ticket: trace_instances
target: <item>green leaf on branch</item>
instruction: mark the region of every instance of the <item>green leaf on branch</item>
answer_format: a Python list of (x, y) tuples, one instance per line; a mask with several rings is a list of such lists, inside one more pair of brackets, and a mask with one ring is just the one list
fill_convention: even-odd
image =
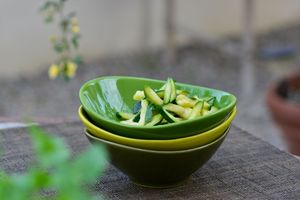
[(46, 18), (44, 19), (46, 23), (51, 23), (53, 20), (54, 19), (53, 16), (46, 16), (48, 17), (44, 17)]
[(67, 48), (66, 44), (62, 42), (57, 42), (59, 43), (54, 44), (53, 49), (54, 47), (55, 52), (59, 54), (65, 51)]
[(73, 46), (76, 50), (79, 46), (79, 43), (80, 35), (78, 34), (76, 34), (72, 36), (71, 41), (73, 45)]
[(83, 56), (77, 55), (75, 56), (74, 56), (72, 60), (74, 60), (72, 61), (78, 65), (78, 66), (83, 64), (84, 62), (83, 58), (81, 57)]

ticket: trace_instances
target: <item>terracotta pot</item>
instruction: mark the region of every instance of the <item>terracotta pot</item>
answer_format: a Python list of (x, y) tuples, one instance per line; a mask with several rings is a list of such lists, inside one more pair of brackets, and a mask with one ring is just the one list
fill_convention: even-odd
[(271, 113), (274, 120), (282, 131), (283, 137), (287, 141), (289, 151), (293, 154), (300, 156), (300, 103), (296, 103), (288, 102), (285, 97), (284, 90), (285, 89), (281, 90), (282, 85), (285, 84), (287, 88), (300, 88), (300, 71), (289, 76), (282, 80), (283, 82), (272, 83), (269, 87), (267, 91), (266, 102), (267, 100), (267, 105)]

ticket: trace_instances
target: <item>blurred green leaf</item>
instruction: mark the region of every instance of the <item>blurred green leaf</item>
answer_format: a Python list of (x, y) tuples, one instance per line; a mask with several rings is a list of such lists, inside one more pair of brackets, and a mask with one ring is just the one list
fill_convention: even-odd
[(60, 54), (61, 53), (63, 52), (65, 48), (63, 44), (61, 43), (56, 43), (56, 45), (55, 43), (53, 47), (55, 51), (55, 52)]
[(76, 50), (79, 46), (79, 42), (78, 41), (80, 37), (77, 33), (76, 35), (73, 35), (71, 39), (71, 41), (73, 45), (73, 46)]
[(67, 19), (63, 19), (65, 20), (62, 20), (61, 24), (60, 24), (63, 31), (66, 32), (70, 23), (71, 22)]
[(107, 154), (105, 150), (102, 146), (90, 146), (84, 151), (70, 160), (70, 153), (68, 149), (60, 139), (47, 133), (37, 126), (31, 126), (29, 130), (32, 140), (34, 154), (36, 157), (35, 162), (31, 165), (26, 173), (20, 174), (12, 174), (10, 175), (0, 170), (0, 199), (10, 200), (31, 199), (45, 199), (66, 200), (70, 199), (75, 200), (88, 199), (97, 199), (88, 191), (88, 186), (93, 183), (104, 171), (106, 164)]
[(77, 56), (74, 56), (72, 60), (74, 61), (72, 62), (75, 62), (78, 66), (83, 64), (84, 63), (83, 58), (79, 55), (75, 55)]
[(46, 1), (40, 8), (41, 13), (42, 12), (45, 12), (49, 10), (50, 9), (56, 9), (60, 6), (59, 5), (57, 2), (51, 1)]
[(45, 17), (45, 19), (44, 19), (46, 23), (51, 23), (53, 20), (53, 16), (52, 15), (50, 16)]
[(41, 166), (45, 168), (54, 166), (66, 162), (70, 155), (68, 148), (66, 148), (62, 140), (58, 139), (59, 138), (52, 137), (44, 132), (43, 130), (36, 126), (31, 126), (29, 129), (33, 139), (33, 146), (36, 153), (37, 158), (38, 162)]
[[(74, 177), (75, 181), (80, 180), (84, 182), (91, 182), (95, 181), (98, 177), (94, 175), (96, 174), (99, 175), (104, 172), (102, 171), (104, 170), (107, 163), (107, 157), (106, 152), (103, 146), (96, 146), (94, 145), (81, 154), (77, 156), (77, 157), (74, 161), (69, 164), (71, 164), (70, 168), (72, 169), (74, 173)], [(77, 172), (85, 172), (83, 173), (75, 173)]]

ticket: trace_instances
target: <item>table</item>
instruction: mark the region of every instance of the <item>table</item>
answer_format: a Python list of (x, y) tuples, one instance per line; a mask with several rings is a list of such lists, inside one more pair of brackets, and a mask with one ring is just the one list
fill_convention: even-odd
[[(210, 161), (197, 171), (192, 176), (185, 184), (174, 188), (166, 189), (155, 189), (143, 188), (130, 182), (126, 176), (112, 166), (109, 166), (104, 176), (96, 183), (95, 187), (96, 191), (102, 194), (108, 199), (208, 199), (300, 199), (300, 161), (291, 155), (276, 148), (233, 125), (229, 134), (220, 148)], [(0, 158), (0, 167), (11, 172), (23, 172), (26, 168), (26, 164), (31, 160), (32, 156), (29, 137), (26, 133), (26, 128), (18, 128), (14, 129), (0, 130), (0, 146), (3, 152)], [(69, 122), (67, 123), (56, 124), (42, 126), (48, 131), (63, 138), (69, 144), (72, 151), (75, 154), (79, 152), (89, 144), (83, 133), (83, 125), (79, 122)]]

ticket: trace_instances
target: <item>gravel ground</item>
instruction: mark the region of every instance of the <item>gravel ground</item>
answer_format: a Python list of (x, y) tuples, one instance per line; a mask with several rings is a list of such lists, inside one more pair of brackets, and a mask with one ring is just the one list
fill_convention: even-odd
[[(176, 63), (170, 67), (163, 65), (162, 52), (149, 53), (141, 55), (135, 55), (131, 54), (116, 56), (89, 63), (79, 69), (78, 76), (74, 79), (67, 83), (62, 80), (54, 81), (47, 80), (47, 72), (45, 71), (38, 76), (13, 80), (0, 81), (1, 86), (0, 95), (0, 120), (4, 117), (11, 117), (18, 121), (26, 119), (37, 119), (40, 121), (46, 121), (77, 120), (77, 109), (79, 105), (78, 92), (81, 85), (86, 81), (100, 76), (113, 75), (118, 75), (139, 76), (160, 79), (166, 79), (166, 77), (172, 77), (179, 82), (183, 82), (225, 90), (235, 94), (239, 99), (241, 91), (239, 75), (240, 67), (240, 63), (238, 58), (239, 46), (239, 40), (234, 38), (229, 38), (212, 45), (206, 45), (205, 42), (196, 42), (192, 45), (180, 47), (178, 51), (178, 59)], [(269, 82), (296, 69), (299, 65), (300, 55), (298, 51), (293, 57), (287, 58), (283, 60), (266, 60), (260, 59), (259, 54), (261, 48), (270, 45), (286, 45), (291, 44), (298, 48), (300, 47), (300, 25), (293, 25), (295, 26), (286, 27), (257, 36), (257, 45), (255, 61), (255, 93), (248, 99), (244, 100), (238, 99), (238, 108), (239, 112), (234, 123), (242, 128), (280, 148), (286, 149), (280, 138), (278, 129), (272, 124), (264, 103), (264, 96), (266, 88)]]

